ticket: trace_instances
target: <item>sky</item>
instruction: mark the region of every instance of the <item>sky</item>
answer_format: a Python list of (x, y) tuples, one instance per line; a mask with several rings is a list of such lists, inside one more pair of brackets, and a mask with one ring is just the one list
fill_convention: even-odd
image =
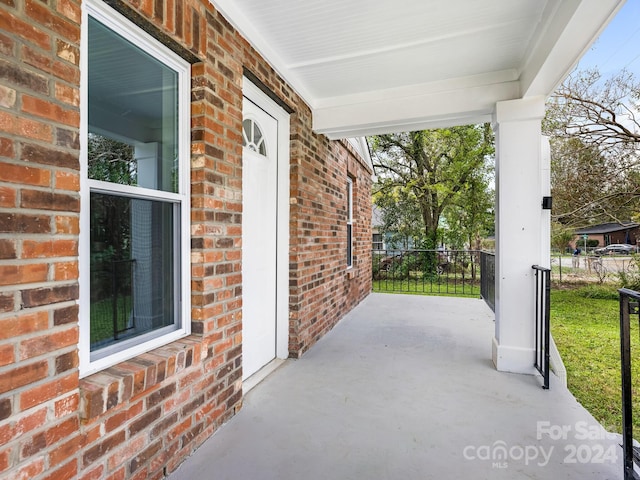
[(640, 81), (640, 0), (628, 0), (625, 4), (585, 55), (579, 63), (578, 68), (583, 69), (594, 67), (598, 68), (603, 77), (611, 77), (624, 68), (632, 72)]

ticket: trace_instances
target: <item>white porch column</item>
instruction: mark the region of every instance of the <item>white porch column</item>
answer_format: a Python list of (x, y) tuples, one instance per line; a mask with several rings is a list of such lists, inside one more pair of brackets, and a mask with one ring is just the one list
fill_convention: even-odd
[(549, 211), (542, 210), (542, 195), (548, 195), (548, 152), (541, 135), (541, 120), (544, 115), (544, 97), (536, 97), (526, 99), (500, 102), (496, 104), (494, 123), (496, 134), (496, 310), (495, 336), (493, 342), (493, 360), (497, 370), (519, 373), (534, 373), (534, 330), (535, 326), (534, 279), (532, 265), (548, 265)]

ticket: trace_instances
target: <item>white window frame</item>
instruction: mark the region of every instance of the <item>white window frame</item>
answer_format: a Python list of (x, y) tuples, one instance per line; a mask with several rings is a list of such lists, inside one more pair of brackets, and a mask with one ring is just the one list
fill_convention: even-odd
[(352, 178), (348, 176), (347, 179), (347, 240), (348, 243), (347, 248), (347, 268), (353, 268), (353, 199), (353, 182)]
[[(81, 40), (81, 79), (80, 172), (81, 176), (80, 193), (81, 199), (79, 253), (79, 283), (80, 287), (79, 310), (80, 314), (79, 331), (80, 376), (84, 377), (184, 337), (190, 334), (190, 176), (190, 95), (191, 65), (103, 2), (98, 0), (85, 0), (83, 4)], [(179, 181), (178, 192), (174, 193), (134, 186), (120, 185), (89, 179), (87, 158), (89, 125), (88, 120), (88, 21), (90, 16), (178, 73), (178, 153), (179, 157), (178, 168)], [(90, 192), (105, 193), (123, 193), (132, 198), (158, 200), (178, 205), (180, 220), (173, 220), (179, 245), (175, 245), (178, 268), (174, 278), (180, 283), (177, 298), (177, 315), (172, 326), (146, 333), (132, 339), (119, 342), (112, 353), (106, 348), (92, 354), (90, 350), (90, 244)]]

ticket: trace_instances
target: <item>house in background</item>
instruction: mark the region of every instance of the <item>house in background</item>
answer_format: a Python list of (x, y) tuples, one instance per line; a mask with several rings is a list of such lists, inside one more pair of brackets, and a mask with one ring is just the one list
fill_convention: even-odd
[(612, 244), (624, 244), (637, 245), (640, 238), (640, 224), (634, 222), (624, 223), (617, 223), (613, 222), (590, 226), (575, 231), (576, 236), (571, 243), (572, 249), (578, 246), (584, 246), (585, 240), (590, 241), (599, 241), (594, 247), (603, 247)]
[(491, 356), (498, 371), (533, 373), (535, 309), (532, 266), (549, 263), (549, 212), (541, 208), (541, 197), (549, 195), (549, 150), (540, 130), (545, 100), (620, 8), (622, 0), (488, 0), (369, 2), (326, 0), (317, 5), (299, 1), (227, 0), (100, 0), (43, 2), (29, 0), (0, 2), (0, 439), (0, 477), (33, 479), (159, 479), (172, 470), (241, 408), (244, 391), (278, 358), (301, 356), (371, 290), (371, 168), (360, 136), (492, 121), (496, 131), (496, 324)]
[(373, 251), (381, 251), (386, 249), (386, 242), (385, 235), (381, 231), (382, 222), (381, 217), (381, 212), (379, 208), (374, 204), (372, 207), (372, 247)]
[(374, 253), (377, 251), (394, 250), (396, 249), (405, 250), (417, 248), (415, 237), (410, 235), (401, 235), (400, 233), (392, 231), (383, 231), (384, 222), (383, 221), (383, 210), (373, 203), (371, 220), (372, 224), (372, 246)]

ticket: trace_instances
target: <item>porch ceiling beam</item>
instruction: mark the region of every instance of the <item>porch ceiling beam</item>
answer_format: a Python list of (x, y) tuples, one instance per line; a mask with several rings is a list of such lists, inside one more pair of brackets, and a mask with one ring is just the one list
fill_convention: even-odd
[(497, 101), (519, 98), (520, 83), (514, 80), (485, 85), (465, 86), (444, 90), (431, 88), (416, 91), (415, 87), (390, 92), (386, 91), (373, 92), (348, 98), (342, 98), (340, 103), (336, 101), (324, 102), (314, 109), (313, 124), (314, 131), (324, 134), (331, 139), (444, 127), (463, 124), (480, 123), (490, 120)]

